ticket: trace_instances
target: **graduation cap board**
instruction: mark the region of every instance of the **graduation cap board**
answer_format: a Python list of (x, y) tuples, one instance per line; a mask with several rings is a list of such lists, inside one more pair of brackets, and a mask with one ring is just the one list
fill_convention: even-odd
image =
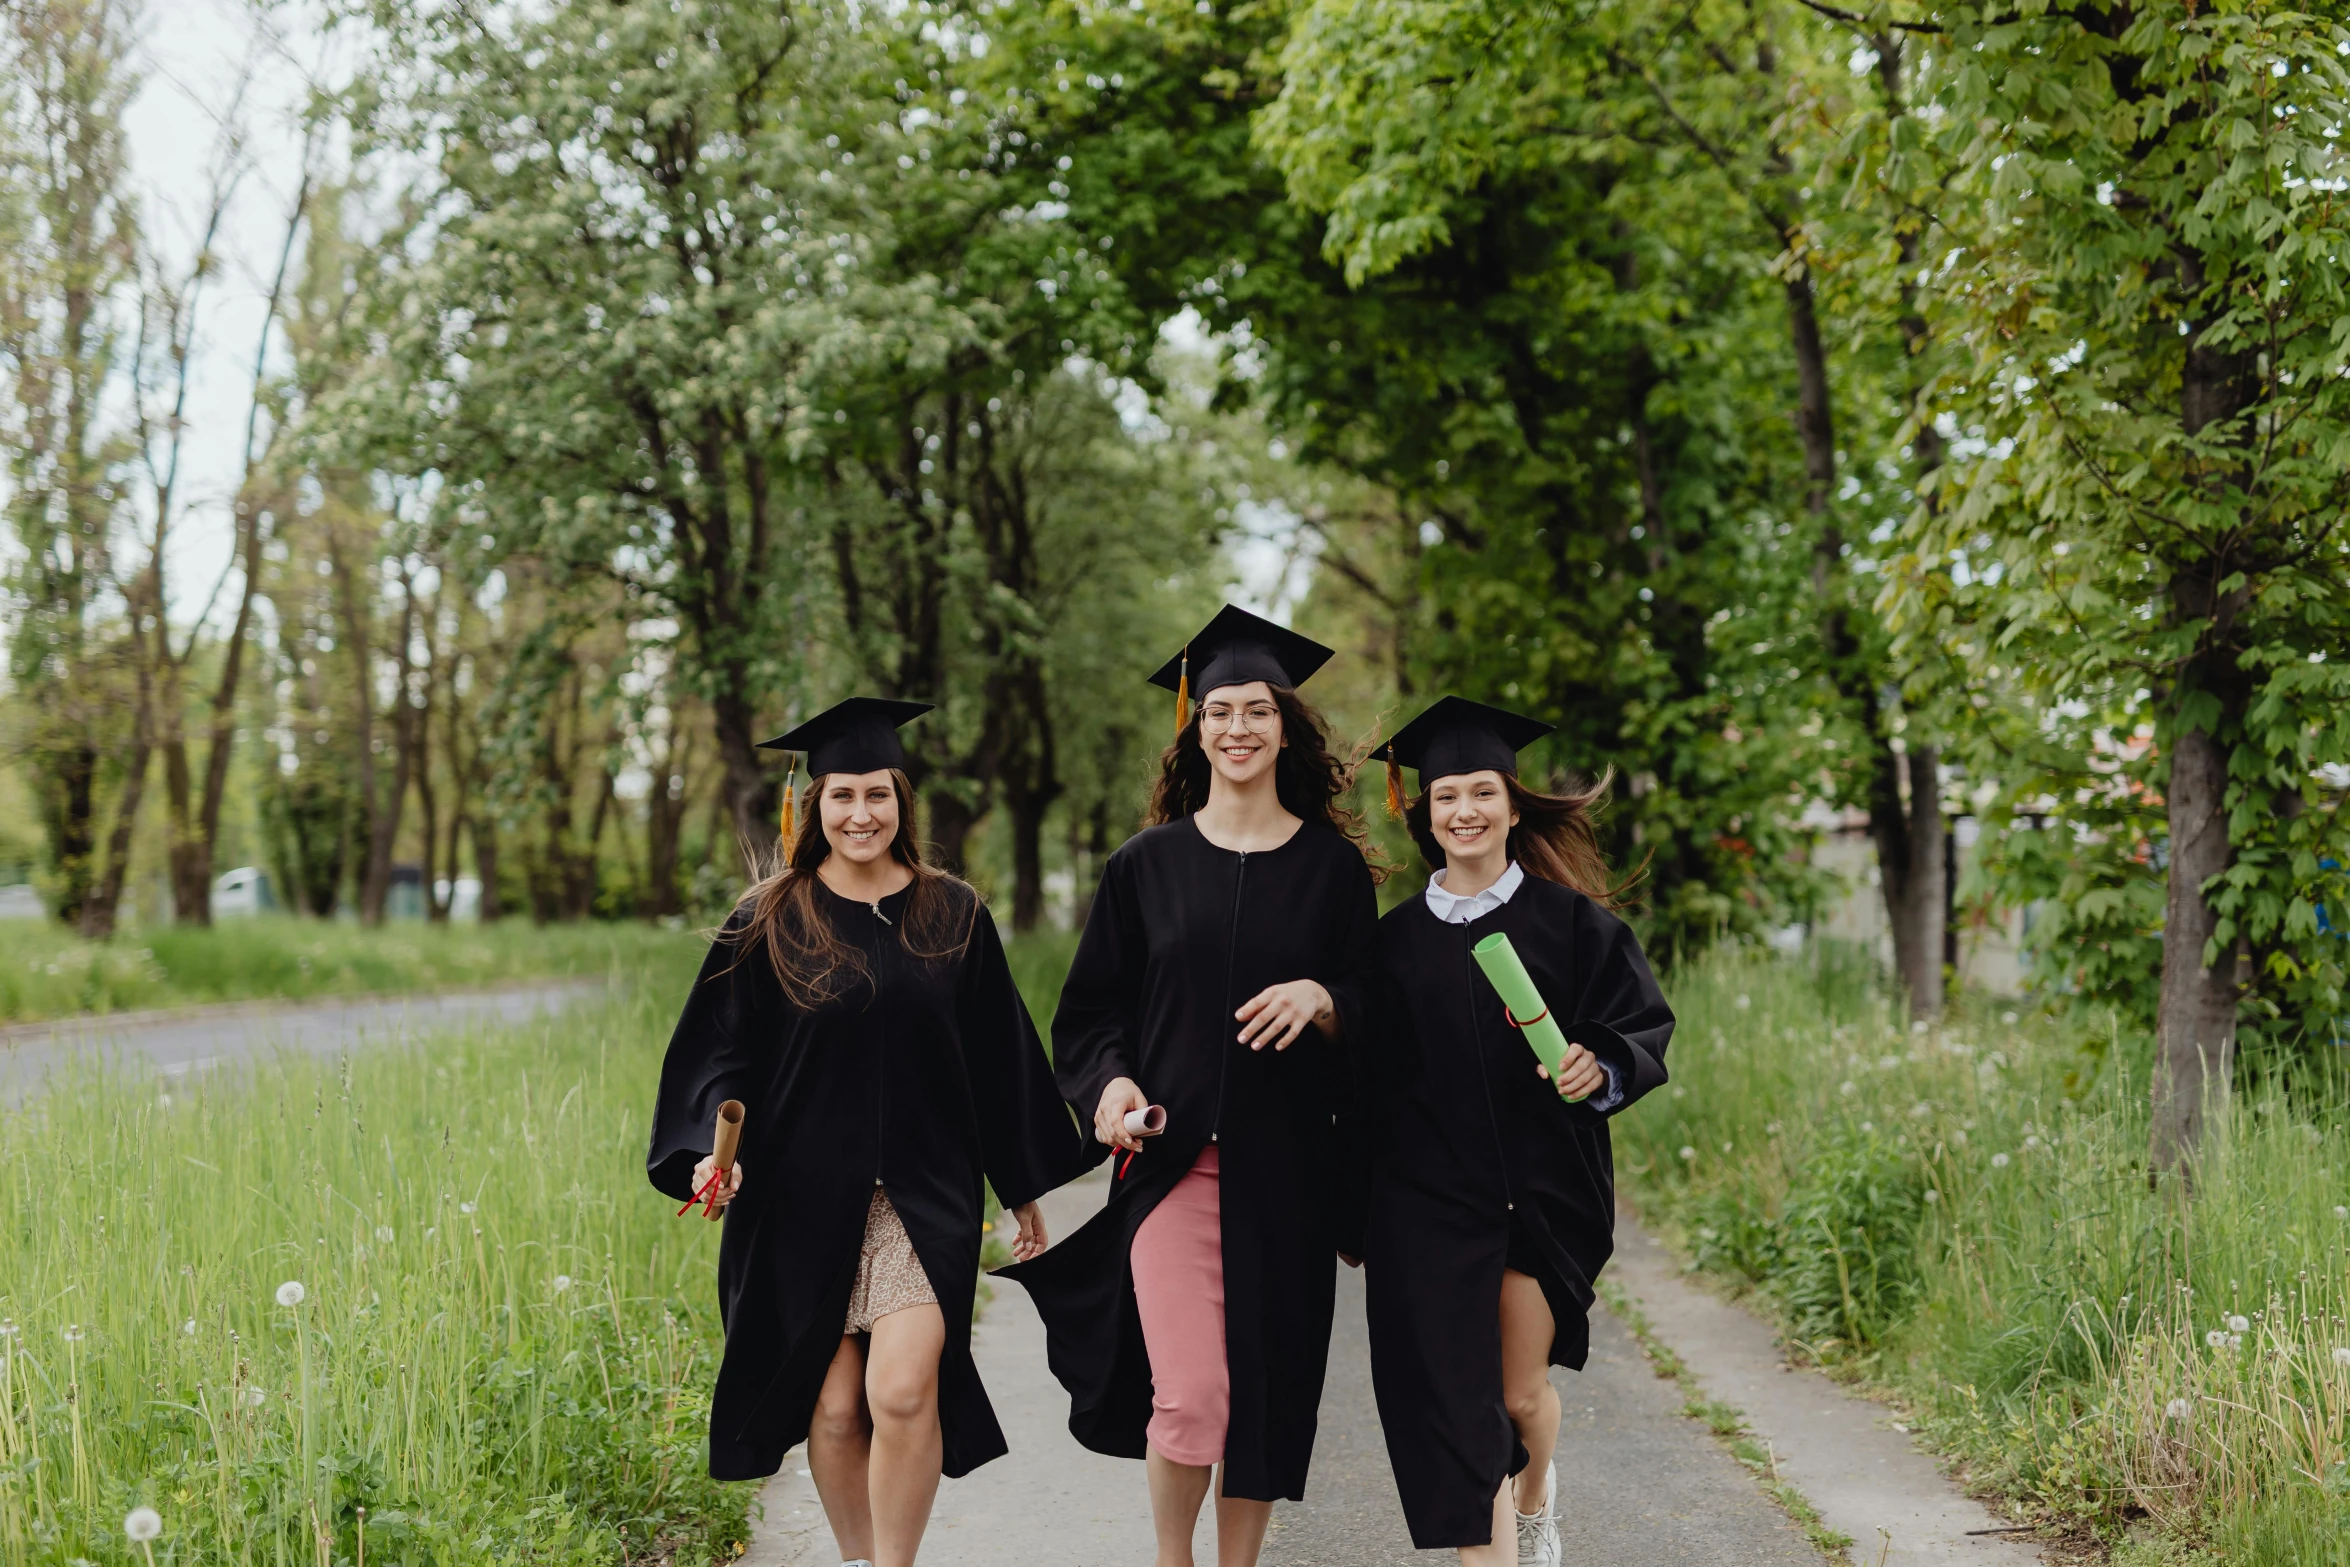
[[(804, 753), (811, 778), (833, 773), (865, 773), (905, 766), (907, 757), (897, 728), (933, 710), (931, 704), (870, 697), (851, 697), (758, 747)], [(797, 762), (786, 777), (781, 832), (788, 845), (794, 834), (794, 798)]]
[(1555, 725), (1453, 695), (1446, 695), (1398, 730), (1382, 748), (1388, 767), (1388, 805), (1391, 815), (1403, 814), (1400, 768), (1408, 765), (1418, 772), (1423, 789), (1438, 778), (1491, 769), (1515, 777), (1518, 750), (1555, 730)]
[(1191, 692), (1195, 689), (1205, 694), (1223, 687), (1260, 681), (1293, 689), (1303, 684), (1333, 656), (1333, 650), (1285, 627), (1228, 604), (1177, 653), (1149, 677), (1150, 683), (1178, 695), (1177, 730), (1188, 724)]

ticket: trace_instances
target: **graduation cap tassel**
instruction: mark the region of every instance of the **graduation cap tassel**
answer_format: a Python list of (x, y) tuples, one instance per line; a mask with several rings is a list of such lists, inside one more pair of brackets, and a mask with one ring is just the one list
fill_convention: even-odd
[(1392, 741), (1386, 748), (1386, 810), (1390, 819), (1401, 820), (1405, 814), (1405, 804), (1401, 769), (1395, 757)]
[(780, 830), (784, 854), (788, 858), (792, 851), (796, 835), (796, 758), (788, 767), (780, 814)]
[(1190, 720), (1191, 706), (1188, 678), (1188, 644), (1186, 644), (1182, 655), (1177, 692), (1177, 716), (1176, 731), (1179, 736)]

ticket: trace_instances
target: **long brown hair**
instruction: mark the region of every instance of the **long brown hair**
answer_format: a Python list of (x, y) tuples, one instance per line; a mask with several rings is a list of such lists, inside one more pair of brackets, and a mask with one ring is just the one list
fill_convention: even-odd
[[(818, 895), (818, 869), (833, 851), (823, 829), (820, 799), (825, 777), (811, 777), (802, 798), (794, 802), (798, 820), (797, 837), (787, 846), (779, 843), (774, 867), (745, 893), (741, 904), (750, 916), (733, 938), (746, 952), (761, 944), (786, 998), (801, 1010), (812, 1010), (837, 999), (859, 981), (871, 979), (863, 950), (841, 938)], [(912, 955), (931, 960), (959, 957), (970, 936), (978, 902), (976, 893), (950, 873), (925, 863), (914, 831), (914, 787), (902, 769), (889, 770), (898, 808), (898, 827), (889, 847), (890, 856), (913, 873), (910, 895), (898, 924), (898, 935)]]
[[(1621, 907), (1645, 873), (1646, 861), (1619, 882), (1615, 880), (1599, 840), (1596, 820), (1604, 809), (1613, 778), (1612, 766), (1595, 781), (1586, 783), (1568, 774), (1554, 794), (1527, 789), (1513, 774), (1501, 774), (1509, 807), (1519, 820), (1508, 832), (1507, 857), (1521, 865), (1527, 874), (1571, 887), (1611, 910)], [(1447, 859), (1433, 832), (1427, 787), (1406, 805), (1405, 821), (1423, 857), (1433, 869), (1443, 869)]]
[[(1275, 792), (1282, 807), (1303, 822), (1324, 824), (1361, 843), (1365, 831), (1359, 815), (1341, 803), (1353, 782), (1353, 768), (1332, 751), (1321, 715), (1292, 688), (1267, 683), (1280, 716), (1285, 744), (1278, 752), (1275, 769)], [(1208, 801), (1213, 766), (1201, 744), (1200, 711), (1195, 709), (1162, 755), (1160, 775), (1153, 788), (1146, 825), (1163, 825), (1197, 813)]]

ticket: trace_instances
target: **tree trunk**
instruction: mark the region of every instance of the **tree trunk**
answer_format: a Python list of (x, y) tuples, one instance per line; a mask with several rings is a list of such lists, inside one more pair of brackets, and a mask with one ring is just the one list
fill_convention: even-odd
[[(1938, 754), (1932, 746), (1914, 745), (1903, 757), (1881, 752), (1870, 798), (1871, 828), (1879, 859), (1881, 888), (1894, 941), (1896, 974), (1913, 1021), (1937, 1018), (1943, 1006), (1945, 929), (1947, 922), (1947, 873), (1944, 826), (1940, 811)], [(1908, 791), (1906, 806), (1898, 794), (1896, 769), (1906, 764)]]
[(748, 673), (729, 679), (729, 688), (710, 704), (722, 770), (721, 787), (727, 811), (727, 821), (736, 841), (738, 861), (749, 879), (758, 877), (773, 854), (779, 831), (779, 782), (761, 763), (757, 749)]
[(966, 875), (967, 840), (980, 815), (949, 789), (941, 788), (932, 791), (925, 798), (928, 820), (927, 849), (935, 854), (937, 864), (957, 875)]
[(343, 623), (343, 640), (350, 653), (353, 675), (354, 714), (353, 741), (359, 779), (362, 842), (368, 849), (359, 871), (359, 913), (363, 926), (381, 924), (384, 883), (378, 880), (372, 850), (377, 833), (380, 803), (373, 737), (372, 666), (367, 621), (358, 600), (353, 572), (342, 548), (340, 532), (329, 516), (325, 531), (330, 564)]
[(494, 923), (503, 916), (503, 908), (499, 893), (499, 846), (495, 824), (482, 812), (474, 815), (469, 823), (476, 865), (476, 873), (481, 885), (478, 908), (478, 920), (484, 924)]
[(115, 931), (130, 856), (131, 838), (142, 801), (152, 748), (145, 732), (146, 722), (142, 716), (139, 737), (134, 741), (114, 824), (108, 836), (102, 865), (81, 911), (80, 934), (91, 940), (109, 940)]
[(2166, 799), (2170, 846), (2156, 1058), (2152, 1082), (2151, 1165), (2157, 1174), (2183, 1171), (2193, 1158), (2209, 1111), (2224, 1100), (2232, 1071), (2237, 1005), (2233, 951), (2219, 951), (2207, 965), (2204, 954), (2218, 923), (2217, 912), (2204, 892), (2205, 884), (2228, 868), (2232, 855), (2224, 806), (2229, 761), (2224, 748), (2203, 726), (2183, 728), (2171, 741)]

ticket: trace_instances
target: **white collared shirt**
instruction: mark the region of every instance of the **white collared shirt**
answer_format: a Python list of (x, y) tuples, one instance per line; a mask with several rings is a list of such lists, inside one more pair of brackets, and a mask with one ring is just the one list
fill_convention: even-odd
[[(1507, 904), (1526, 880), (1521, 864), (1513, 861), (1491, 885), (1472, 895), (1454, 895), (1443, 886), (1446, 871), (1438, 870), (1426, 885), (1424, 895), (1428, 908), (1443, 923), (1463, 926)], [(1621, 1104), (1623, 1096), (1615, 1068), (1603, 1059), (1600, 1063), (1606, 1086), (1586, 1101), (1593, 1110), (1605, 1113)]]

